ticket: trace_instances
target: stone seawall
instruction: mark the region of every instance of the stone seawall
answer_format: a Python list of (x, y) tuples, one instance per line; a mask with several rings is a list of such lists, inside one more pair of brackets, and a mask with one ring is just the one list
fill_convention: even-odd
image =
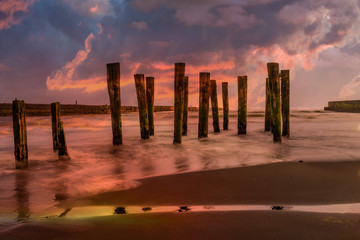
[(324, 110), (340, 112), (347, 112), (360, 113), (360, 100), (350, 100), (346, 101), (332, 101), (328, 102), (328, 107), (325, 107)]
[[(83, 105), (65, 104), (61, 104), (61, 115), (72, 115), (95, 114), (110, 114), (110, 109), (109, 105)], [(31, 116), (50, 116), (51, 114), (50, 104), (25, 104), (26, 111), (26, 115)], [(12, 104), (8, 103), (0, 104), (0, 116), (12, 116)], [(132, 106), (121, 106), (121, 112), (137, 112), (139, 107)], [(174, 110), (173, 106), (155, 106), (153, 111), (172, 111)]]

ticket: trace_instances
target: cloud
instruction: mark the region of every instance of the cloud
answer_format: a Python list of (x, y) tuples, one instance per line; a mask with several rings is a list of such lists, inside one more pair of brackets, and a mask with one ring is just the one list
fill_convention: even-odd
[(342, 100), (350, 100), (359, 99), (360, 97), (360, 73), (355, 77), (348, 83), (342, 87), (337, 96), (337, 99)]
[(36, 0), (2, 0), (0, 3), (0, 30), (9, 28), (13, 25), (18, 24), (20, 23), (25, 12), (27, 12), (29, 6), (33, 4)]
[[(229, 0), (222, 1), (218, 0), (185, 1), (175, 1), (155, 0), (151, 1), (139, 0), (134, 0), (130, 2), (134, 8), (140, 11), (147, 12), (153, 11), (160, 6), (165, 6), (171, 9), (175, 9), (176, 11), (174, 17), (184, 23), (190, 26), (211, 26), (222, 27), (230, 25), (235, 26), (241, 29), (249, 28), (257, 24), (263, 23), (253, 15), (246, 12), (243, 7), (250, 3), (249, 1), (241, 1), (241, 2)], [(266, 2), (271, 2), (271, 0), (267, 0)]]
[[(96, 103), (91, 96), (98, 96), (97, 100), (103, 98), (103, 102), (107, 101), (105, 64), (111, 62), (121, 62), (121, 74), (122, 100), (128, 104), (136, 103), (133, 74), (140, 73), (155, 76), (157, 92), (155, 102), (168, 105), (173, 104), (173, 63), (178, 62), (186, 62), (186, 71), (190, 78), (191, 105), (198, 105), (198, 75), (200, 71), (211, 71), (211, 78), (221, 81), (228, 81), (232, 86), (230, 93), (231, 99), (236, 99), (236, 80), (238, 75), (248, 75), (248, 102), (250, 107), (263, 106), (264, 80), (267, 74), (266, 63), (270, 61), (279, 62), (281, 67), (290, 69), (291, 80), (300, 84), (306, 81), (307, 72), (316, 72), (314, 80), (308, 81), (302, 86), (312, 88), (323, 86), (321, 91), (326, 91), (328, 86), (332, 85), (332, 93), (323, 93), (324, 98), (338, 93), (340, 88), (349, 82), (352, 77), (358, 73), (358, 63), (360, 47), (359, 36), (360, 28), (358, 0), (339, 1), (335, 0), (321, 0), (317, 1), (303, 0), (240, 0), (182, 0), (87, 0), (81, 1), (57, 0), (55, 1), (39, 1), (30, 8), (25, 21), (20, 22), (17, 27), (0, 32), (0, 62), (10, 69), (21, 68), (21, 71), (0, 71), (3, 88), (10, 92), (12, 82), (18, 81), (22, 87), (34, 84), (39, 85), (50, 95), (58, 94), (64, 97), (78, 95), (83, 97), (82, 102)], [(325, 69), (338, 70), (339, 74), (328, 74), (322, 79), (321, 74), (330, 72)], [(26, 93), (33, 97), (42, 95), (35, 89)], [(293, 96), (300, 96), (299, 87), (293, 89)], [(306, 96), (306, 90), (301, 90), (302, 97)], [(41, 71), (37, 66), (42, 63)], [(8, 69), (0, 65), (0, 69)], [(344, 78), (336, 79), (338, 75)]]
[(90, 8), (90, 12), (92, 13), (96, 13), (99, 9), (98, 5), (93, 6), (95, 7)]
[(149, 46), (157, 48), (165, 48), (169, 47), (172, 43), (171, 43), (164, 41), (150, 41), (148, 42)]
[(148, 28), (147, 23), (143, 21), (138, 21), (140, 22), (133, 22), (130, 24), (130, 28), (131, 27), (140, 31), (143, 30), (147, 30)]
[(82, 15), (93, 16), (101, 17), (104, 16), (114, 16), (114, 14), (112, 6), (110, 2), (110, 0), (83, 0), (79, 1), (69, 0), (60, 0), (64, 3), (70, 6)]
[(95, 36), (91, 33), (85, 40), (85, 50), (79, 50), (76, 55), (72, 60), (68, 62), (60, 69), (52, 73), (52, 75), (47, 77), (46, 83), (48, 90), (59, 90), (61, 91), (67, 89), (75, 89), (79, 88), (81, 89), (85, 89), (85, 92), (91, 92), (96, 91), (100, 89), (104, 89), (106, 87), (104, 77), (91, 77), (87, 79), (77, 79), (76, 72), (78, 69), (84, 62), (88, 57), (92, 49), (92, 42)]
[(261, 24), (262, 23), (255, 15), (247, 13), (242, 6), (236, 5), (229, 5), (225, 6), (221, 4), (222, 5), (212, 7), (210, 8), (211, 5), (207, 7), (201, 6), (192, 6), (191, 8), (185, 7), (177, 9), (175, 16), (177, 19), (191, 26), (195, 25), (206, 26), (221, 27), (230, 26), (234, 26), (240, 29), (250, 28), (257, 24)]
[(306, 52), (314, 57), (320, 52), (335, 45), (344, 45), (345, 42), (349, 42), (349, 39), (354, 40), (351, 32), (354, 26), (359, 25), (359, 7), (357, 1), (350, 0), (341, 2), (333, 0), (327, 1), (314, 1), (304, 0), (304, 1), (292, 3), (284, 6), (281, 9), (276, 15), (279, 21), (285, 25), (289, 25), (296, 30), (291, 34), (284, 36), (286, 50), (292, 53), (301, 52)]
[(0, 72), (10, 71), (12, 69), (10, 67), (4, 64), (0, 63)]

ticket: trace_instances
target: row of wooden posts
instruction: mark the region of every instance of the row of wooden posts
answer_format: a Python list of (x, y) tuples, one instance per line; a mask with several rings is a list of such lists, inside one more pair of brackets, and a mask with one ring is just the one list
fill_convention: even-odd
[[(272, 131), (274, 142), (281, 142), (281, 135), (289, 137), (289, 115), (290, 111), (289, 106), (289, 70), (282, 70), (279, 73), (279, 63), (267, 63), (268, 77), (266, 80), (266, 99), (265, 122), (265, 131)], [(188, 78), (185, 74), (185, 63), (175, 63), (174, 72), (174, 134), (173, 143), (181, 143), (182, 137), (187, 135), (188, 103)], [(210, 72), (200, 72), (199, 77), (199, 107), (198, 138), (207, 137), (208, 133), (209, 99), (211, 99), (214, 132), (220, 132), (216, 80), (210, 80)], [(141, 138), (145, 139), (154, 134), (153, 106), (154, 102), (154, 77), (146, 77), (146, 85), (143, 74), (134, 74), (139, 111)], [(113, 140), (113, 144), (117, 145), (122, 143), (121, 116), (120, 109), (120, 63), (111, 63), (107, 65), (107, 80), (112, 116)], [(238, 134), (246, 134), (247, 124), (247, 76), (238, 76)], [(229, 116), (228, 82), (222, 82), (223, 114), (223, 129), (228, 131)], [(281, 83), (281, 92), (280, 89), (280, 81)], [(283, 127), (281, 132), (281, 124)]]
[[(281, 142), (281, 135), (289, 137), (290, 130), (289, 125), (289, 70), (282, 70), (279, 73), (279, 63), (267, 63), (268, 75), (266, 86), (265, 131), (272, 131), (274, 142)], [(219, 117), (217, 97), (217, 89), (216, 80), (210, 80), (210, 73), (206, 72), (200, 72), (199, 77), (199, 109), (198, 138), (208, 137), (209, 100), (211, 100), (214, 132), (220, 132)], [(175, 84), (174, 105), (174, 135), (173, 144), (181, 143), (182, 137), (187, 135), (188, 104), (188, 78), (185, 74), (185, 63), (175, 63), (174, 80)], [(144, 74), (135, 74), (134, 76), (139, 110), (139, 115), (141, 138), (146, 139), (154, 135), (154, 119), (153, 115), (154, 97), (154, 77), (146, 77), (144, 80)], [(107, 65), (107, 83), (110, 102), (111, 116), (113, 139), (113, 145), (118, 145), (122, 144), (122, 132), (120, 86), (120, 63), (111, 63)], [(28, 155), (26, 126), (25, 105), (24, 101), (15, 99), (13, 102), (12, 110), (13, 114), (13, 125), (16, 168), (26, 168), (28, 165)], [(60, 102), (51, 103), (53, 151), (58, 151), (58, 155), (62, 158), (70, 158), (67, 148), (63, 123), (60, 119)], [(246, 134), (247, 124), (247, 76), (238, 76), (238, 120), (237, 124), (238, 134)], [(222, 82), (223, 116), (223, 130), (228, 130), (229, 122), (229, 113), (228, 82)], [(281, 132), (281, 122), (283, 127)]]
[[(13, 126), (14, 141), (15, 167), (18, 168), (28, 168), (28, 152), (27, 139), (26, 122), (25, 103), (23, 100), (19, 100), (15, 99), (12, 104)], [(70, 158), (69, 154), (68, 154), (63, 123), (60, 119), (60, 102), (51, 103), (52, 126), (53, 151), (58, 151), (59, 158)]]

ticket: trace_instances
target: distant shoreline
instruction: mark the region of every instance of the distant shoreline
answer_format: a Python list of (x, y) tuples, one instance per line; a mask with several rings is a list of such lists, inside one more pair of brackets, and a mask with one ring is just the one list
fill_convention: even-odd
[[(61, 104), (61, 115), (76, 115), (99, 114), (110, 114), (110, 105), (90, 105), (68, 104)], [(51, 114), (50, 104), (25, 104), (26, 112), (26, 116), (50, 116)], [(12, 103), (2, 103), (0, 106), (0, 116), (12, 116)], [(138, 106), (121, 106), (121, 113), (134, 112), (138, 112)], [(173, 111), (175, 107), (171, 106), (154, 106), (154, 112), (165, 111)], [(189, 107), (189, 111), (196, 111), (199, 109), (196, 107)]]

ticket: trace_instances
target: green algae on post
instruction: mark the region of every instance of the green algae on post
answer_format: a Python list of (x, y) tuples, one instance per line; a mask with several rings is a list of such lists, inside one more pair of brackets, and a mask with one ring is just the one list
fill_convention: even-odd
[(228, 130), (229, 116), (229, 107), (228, 90), (228, 82), (222, 82), (222, 90), (223, 108), (223, 130)]
[(218, 107), (217, 94), (217, 89), (216, 80), (210, 80), (210, 88), (211, 106), (212, 110), (213, 124), (214, 132), (220, 132), (219, 119)]
[(282, 131), (282, 136), (290, 137), (290, 85), (289, 70), (281, 70), (281, 103), (282, 123), (283, 128)]
[(208, 135), (208, 125), (209, 105), (209, 93), (210, 77), (210, 73), (208, 72), (200, 72), (199, 77), (199, 112), (198, 133), (198, 138), (207, 137)]
[(141, 138), (144, 139), (148, 139), (149, 137), (149, 126), (148, 113), (145, 88), (145, 84), (144, 75), (142, 74), (136, 74), (134, 75), (136, 90), (137, 97), (139, 112), (139, 116), (140, 126)]
[(270, 62), (272, 63), (267, 63), (267, 67), (268, 73), (269, 83), (271, 91), (271, 113), (272, 125), (273, 141), (276, 142), (280, 142), (282, 141), (281, 132), (281, 115), (280, 94), (279, 73), (279, 65), (278, 63)]
[(146, 77), (146, 91), (147, 109), (148, 114), (149, 130), (149, 134), (150, 136), (154, 136), (154, 118), (153, 114), (154, 106), (154, 77)]
[(113, 145), (118, 145), (122, 144), (122, 131), (121, 112), (121, 108), (120, 85), (120, 63), (110, 63), (108, 64), (107, 65), (107, 83), (110, 103), (111, 115), (112, 128), (113, 138)]
[(52, 132), (53, 146), (53, 150), (56, 151), (59, 149), (59, 137), (60, 113), (60, 103), (58, 102), (53, 102), (55, 103), (51, 103), (51, 107), (52, 125)]
[(63, 124), (63, 123), (61, 120), (59, 123), (59, 146), (58, 153), (59, 157), (66, 158), (70, 158), (67, 148), (66, 140), (65, 135)]
[(188, 115), (188, 76), (186, 76), (184, 82), (184, 100), (183, 117), (182, 134), (184, 136), (188, 135), (187, 134)]
[(174, 114), (174, 136), (173, 143), (181, 143), (181, 139), (183, 131), (183, 120), (184, 98), (184, 89), (185, 67), (185, 63), (175, 63), (174, 76), (174, 108), (175, 106)]
[(25, 104), (23, 100), (17, 100), (17, 99), (13, 101), (12, 106), (13, 124), (14, 144), (15, 152), (14, 150), (15, 158), (15, 167), (18, 169), (23, 168), (27, 168), (28, 166), (28, 151), (27, 140), (26, 123)]
[(247, 124), (247, 76), (238, 76), (238, 134), (246, 134)]

